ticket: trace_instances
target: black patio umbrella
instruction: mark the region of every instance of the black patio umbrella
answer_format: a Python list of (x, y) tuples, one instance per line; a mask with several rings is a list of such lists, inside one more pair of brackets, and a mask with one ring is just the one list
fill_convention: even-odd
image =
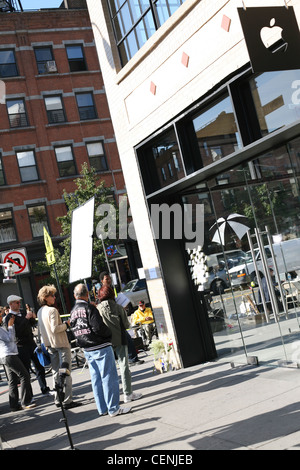
[(234, 234), (240, 239), (250, 230), (249, 223), (247, 217), (239, 214), (230, 214), (227, 218), (221, 217), (217, 221), (210, 229), (213, 233), (212, 241), (220, 244), (225, 245), (226, 240), (230, 235)]

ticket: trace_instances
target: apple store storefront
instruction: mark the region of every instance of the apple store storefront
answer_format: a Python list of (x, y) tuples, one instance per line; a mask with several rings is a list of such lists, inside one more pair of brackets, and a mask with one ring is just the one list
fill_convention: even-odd
[[(254, 74), (248, 67), (229, 77), (203, 97), (138, 146), (136, 151), (148, 204), (190, 204), (193, 208), (193, 228), (196, 224), (196, 204), (204, 205), (204, 245), (188, 253), (183, 239), (156, 240), (165, 285), (180, 348), (184, 353), (184, 367), (216, 358), (237, 364), (254, 363), (269, 365), (291, 365), (300, 363), (300, 86), (300, 69)], [(197, 341), (193, 341), (193, 333), (198, 330)]]

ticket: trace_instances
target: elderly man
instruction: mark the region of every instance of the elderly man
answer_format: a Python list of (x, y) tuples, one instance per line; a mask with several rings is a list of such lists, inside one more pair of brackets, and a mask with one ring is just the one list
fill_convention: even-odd
[(7, 299), (7, 303), (9, 306), (9, 311), (5, 318), (6, 327), (11, 317), (14, 316), (15, 320), (14, 324), (19, 357), (27, 370), (30, 373), (31, 360), (33, 362), (35, 369), (38, 382), (43, 395), (47, 395), (50, 393), (50, 389), (47, 385), (45, 375), (45, 368), (41, 365), (35, 352), (36, 346), (33, 335), (32, 328), (36, 326), (36, 316), (34, 312), (21, 312), (20, 307), (22, 298), (16, 295), (10, 295)]
[(112, 334), (110, 330), (105, 324), (97, 309), (93, 304), (89, 303), (88, 291), (84, 284), (78, 284), (74, 290), (74, 295), (76, 302), (71, 312), (71, 319), (70, 324), (75, 337), (79, 346), (83, 348), (86, 359), (88, 360), (91, 377), (93, 391), (97, 408), (100, 416), (109, 414), (112, 418), (120, 414), (125, 414), (131, 411), (131, 407), (120, 408), (119, 403), (119, 382), (111, 340)]

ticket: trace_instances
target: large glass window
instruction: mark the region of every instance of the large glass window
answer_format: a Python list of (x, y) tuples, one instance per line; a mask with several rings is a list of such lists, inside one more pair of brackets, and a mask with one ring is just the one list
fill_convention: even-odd
[(76, 175), (77, 174), (75, 162), (73, 156), (72, 147), (70, 146), (66, 146), (62, 147), (59, 147), (55, 149), (56, 157), (60, 176), (63, 177)]
[(118, 0), (108, 0), (113, 25), (122, 63), (124, 66), (133, 56), (154, 33), (180, 6), (184, 0)]
[(241, 147), (240, 139), (230, 98), (226, 97), (218, 103), (203, 111), (199, 115), (193, 119), (193, 124), (197, 139), (203, 166), (210, 164), (234, 152)]
[(293, 122), (300, 119), (300, 70), (293, 71), (271, 72), (262, 74), (250, 80), (250, 85), (262, 135), (265, 135)]
[(6, 78), (5, 77), (17, 76), (18, 72), (16, 62), (15, 55), (13, 50), (0, 50), (0, 77)]
[(8, 99), (7, 98), (6, 103), (8, 114), (10, 125), (10, 127), (14, 128), (17, 127), (23, 127), (28, 125), (28, 121), (25, 108), (25, 103), (24, 99)]
[(173, 128), (153, 140), (142, 149), (140, 160), (146, 191), (148, 193), (167, 186), (181, 179), (185, 176), (184, 166), (178, 144), (175, 131)]
[(16, 241), (16, 234), (14, 226), (12, 211), (10, 210), (4, 210), (0, 211), (0, 243), (8, 243), (6, 242)]
[(34, 181), (39, 179), (35, 160), (34, 151), (24, 151), (16, 153), (22, 182)]

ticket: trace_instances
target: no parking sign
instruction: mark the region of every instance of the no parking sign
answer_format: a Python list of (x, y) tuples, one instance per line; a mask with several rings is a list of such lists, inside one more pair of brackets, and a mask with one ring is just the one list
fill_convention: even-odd
[(20, 248), (18, 249), (12, 250), (4, 252), (1, 252), (1, 261), (2, 263), (6, 263), (8, 262), (12, 264), (12, 270), (15, 275), (21, 274), (25, 274), (30, 272), (29, 266), (26, 249), (24, 248)]

